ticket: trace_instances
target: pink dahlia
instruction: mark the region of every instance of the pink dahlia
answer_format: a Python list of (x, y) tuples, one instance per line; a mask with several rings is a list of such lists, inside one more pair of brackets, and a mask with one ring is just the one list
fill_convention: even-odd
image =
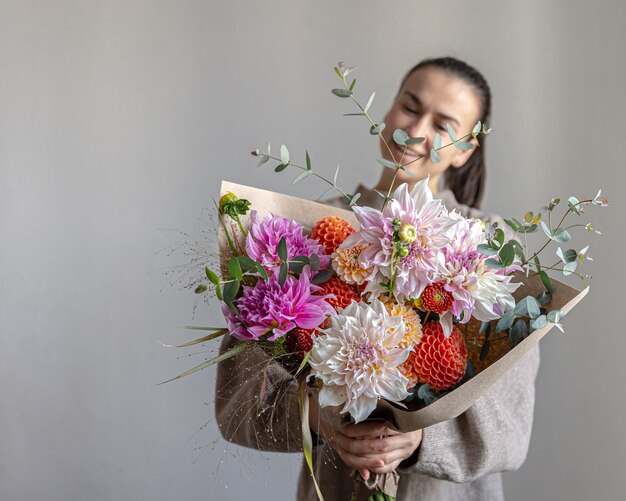
[(433, 275), (442, 270), (443, 258), (441, 250), (449, 241), (445, 233), (455, 222), (448, 215), (440, 200), (434, 200), (426, 179), (417, 183), (413, 191), (409, 193), (407, 185), (403, 184), (396, 189), (391, 199), (382, 212), (371, 208), (354, 206), (353, 210), (361, 226), (360, 230), (347, 238), (340, 248), (347, 248), (363, 243), (370, 244), (359, 254), (359, 263), (363, 269), (371, 270), (365, 292), (371, 292), (375, 298), (384, 292), (379, 286), (380, 283), (391, 283), (393, 296), (400, 302), (407, 298), (417, 298), (432, 279)]
[(246, 240), (246, 254), (252, 259), (260, 263), (269, 271), (277, 269), (280, 263), (277, 249), (281, 238), (285, 238), (288, 260), (298, 256), (305, 256), (309, 257), (313, 254), (317, 255), (320, 261), (321, 268), (328, 268), (330, 257), (325, 255), (325, 247), (317, 241), (307, 237), (303, 233), (303, 227), (295, 221), (271, 214), (259, 222), (257, 211), (251, 211), (251, 228)]
[(333, 314), (334, 310), (325, 300), (326, 296), (312, 294), (320, 290), (318, 286), (310, 284), (309, 278), (305, 273), (298, 278), (288, 276), (283, 286), (280, 285), (276, 275), (271, 275), (268, 281), (258, 280), (254, 287), (244, 287), (242, 296), (233, 301), (239, 313), (240, 319), (223, 303), (222, 311), (226, 319), (230, 333), (235, 337), (242, 340), (258, 339), (265, 334), (273, 332), (268, 339), (272, 341), (283, 336), (292, 329), (298, 327), (305, 329), (312, 329), (318, 326), (325, 320), (327, 315)]
[(469, 219), (452, 212), (449, 217), (456, 219), (456, 224), (448, 231), (449, 243), (443, 250), (445, 261), (444, 269), (437, 276), (436, 280), (443, 283), (445, 290), (452, 294), (453, 300), (451, 311), (444, 312), (440, 319), (445, 335), (449, 336), (452, 330), (453, 317), (462, 318), (461, 323), (467, 323), (472, 316), (481, 321), (490, 321), (498, 318), (515, 305), (512, 294), (520, 284), (510, 282), (512, 277), (498, 272), (490, 268), (485, 264), (488, 257), (478, 253), (477, 246), (486, 242), (485, 236), (481, 221), (476, 219)]

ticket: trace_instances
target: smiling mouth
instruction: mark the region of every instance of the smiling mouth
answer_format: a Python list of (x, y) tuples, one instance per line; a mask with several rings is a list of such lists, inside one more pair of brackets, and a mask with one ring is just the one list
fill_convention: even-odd
[(409, 146), (404, 153), (404, 148), (394, 142), (394, 147), (396, 159), (398, 162), (402, 158), (401, 164), (405, 164), (408, 162), (413, 162), (419, 158), (424, 156), (424, 154), (412, 149)]

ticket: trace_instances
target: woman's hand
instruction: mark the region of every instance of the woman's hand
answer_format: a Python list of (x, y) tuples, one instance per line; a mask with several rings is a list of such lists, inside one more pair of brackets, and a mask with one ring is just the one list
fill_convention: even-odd
[(378, 473), (386, 473), (394, 471), (403, 460), (411, 456), (420, 444), (422, 439), (422, 430), (406, 433), (401, 433), (390, 429), (381, 423), (373, 422), (364, 422), (357, 424), (347, 425), (337, 429), (322, 418), (316, 398), (312, 397), (310, 401), (309, 421), (311, 429), (327, 441), (347, 465), (358, 469), (362, 477), (367, 480), (371, 472)]

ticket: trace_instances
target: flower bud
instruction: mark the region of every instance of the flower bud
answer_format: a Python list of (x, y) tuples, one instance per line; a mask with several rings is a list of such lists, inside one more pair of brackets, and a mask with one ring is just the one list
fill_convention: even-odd
[(415, 241), (417, 237), (417, 232), (416, 228), (412, 225), (408, 224), (403, 224), (401, 227), (398, 234), (401, 241), (407, 243), (411, 243)]

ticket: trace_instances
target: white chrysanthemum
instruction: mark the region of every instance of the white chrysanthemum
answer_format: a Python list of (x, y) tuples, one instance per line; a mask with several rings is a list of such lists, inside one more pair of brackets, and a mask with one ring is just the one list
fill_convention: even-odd
[(402, 340), (406, 329), (401, 318), (390, 316), (381, 302), (375, 299), (371, 305), (354, 301), (341, 312), (331, 318), (331, 326), (315, 337), (309, 360), (311, 375), (320, 379), (324, 383), (319, 395), (319, 407), (333, 406), (345, 404), (341, 412), (349, 412), (357, 424), (367, 418), (376, 407), (378, 400), (382, 398), (399, 403), (408, 396), (407, 387), (408, 379), (400, 372), (399, 367), (408, 357), (410, 349), (398, 347)]

